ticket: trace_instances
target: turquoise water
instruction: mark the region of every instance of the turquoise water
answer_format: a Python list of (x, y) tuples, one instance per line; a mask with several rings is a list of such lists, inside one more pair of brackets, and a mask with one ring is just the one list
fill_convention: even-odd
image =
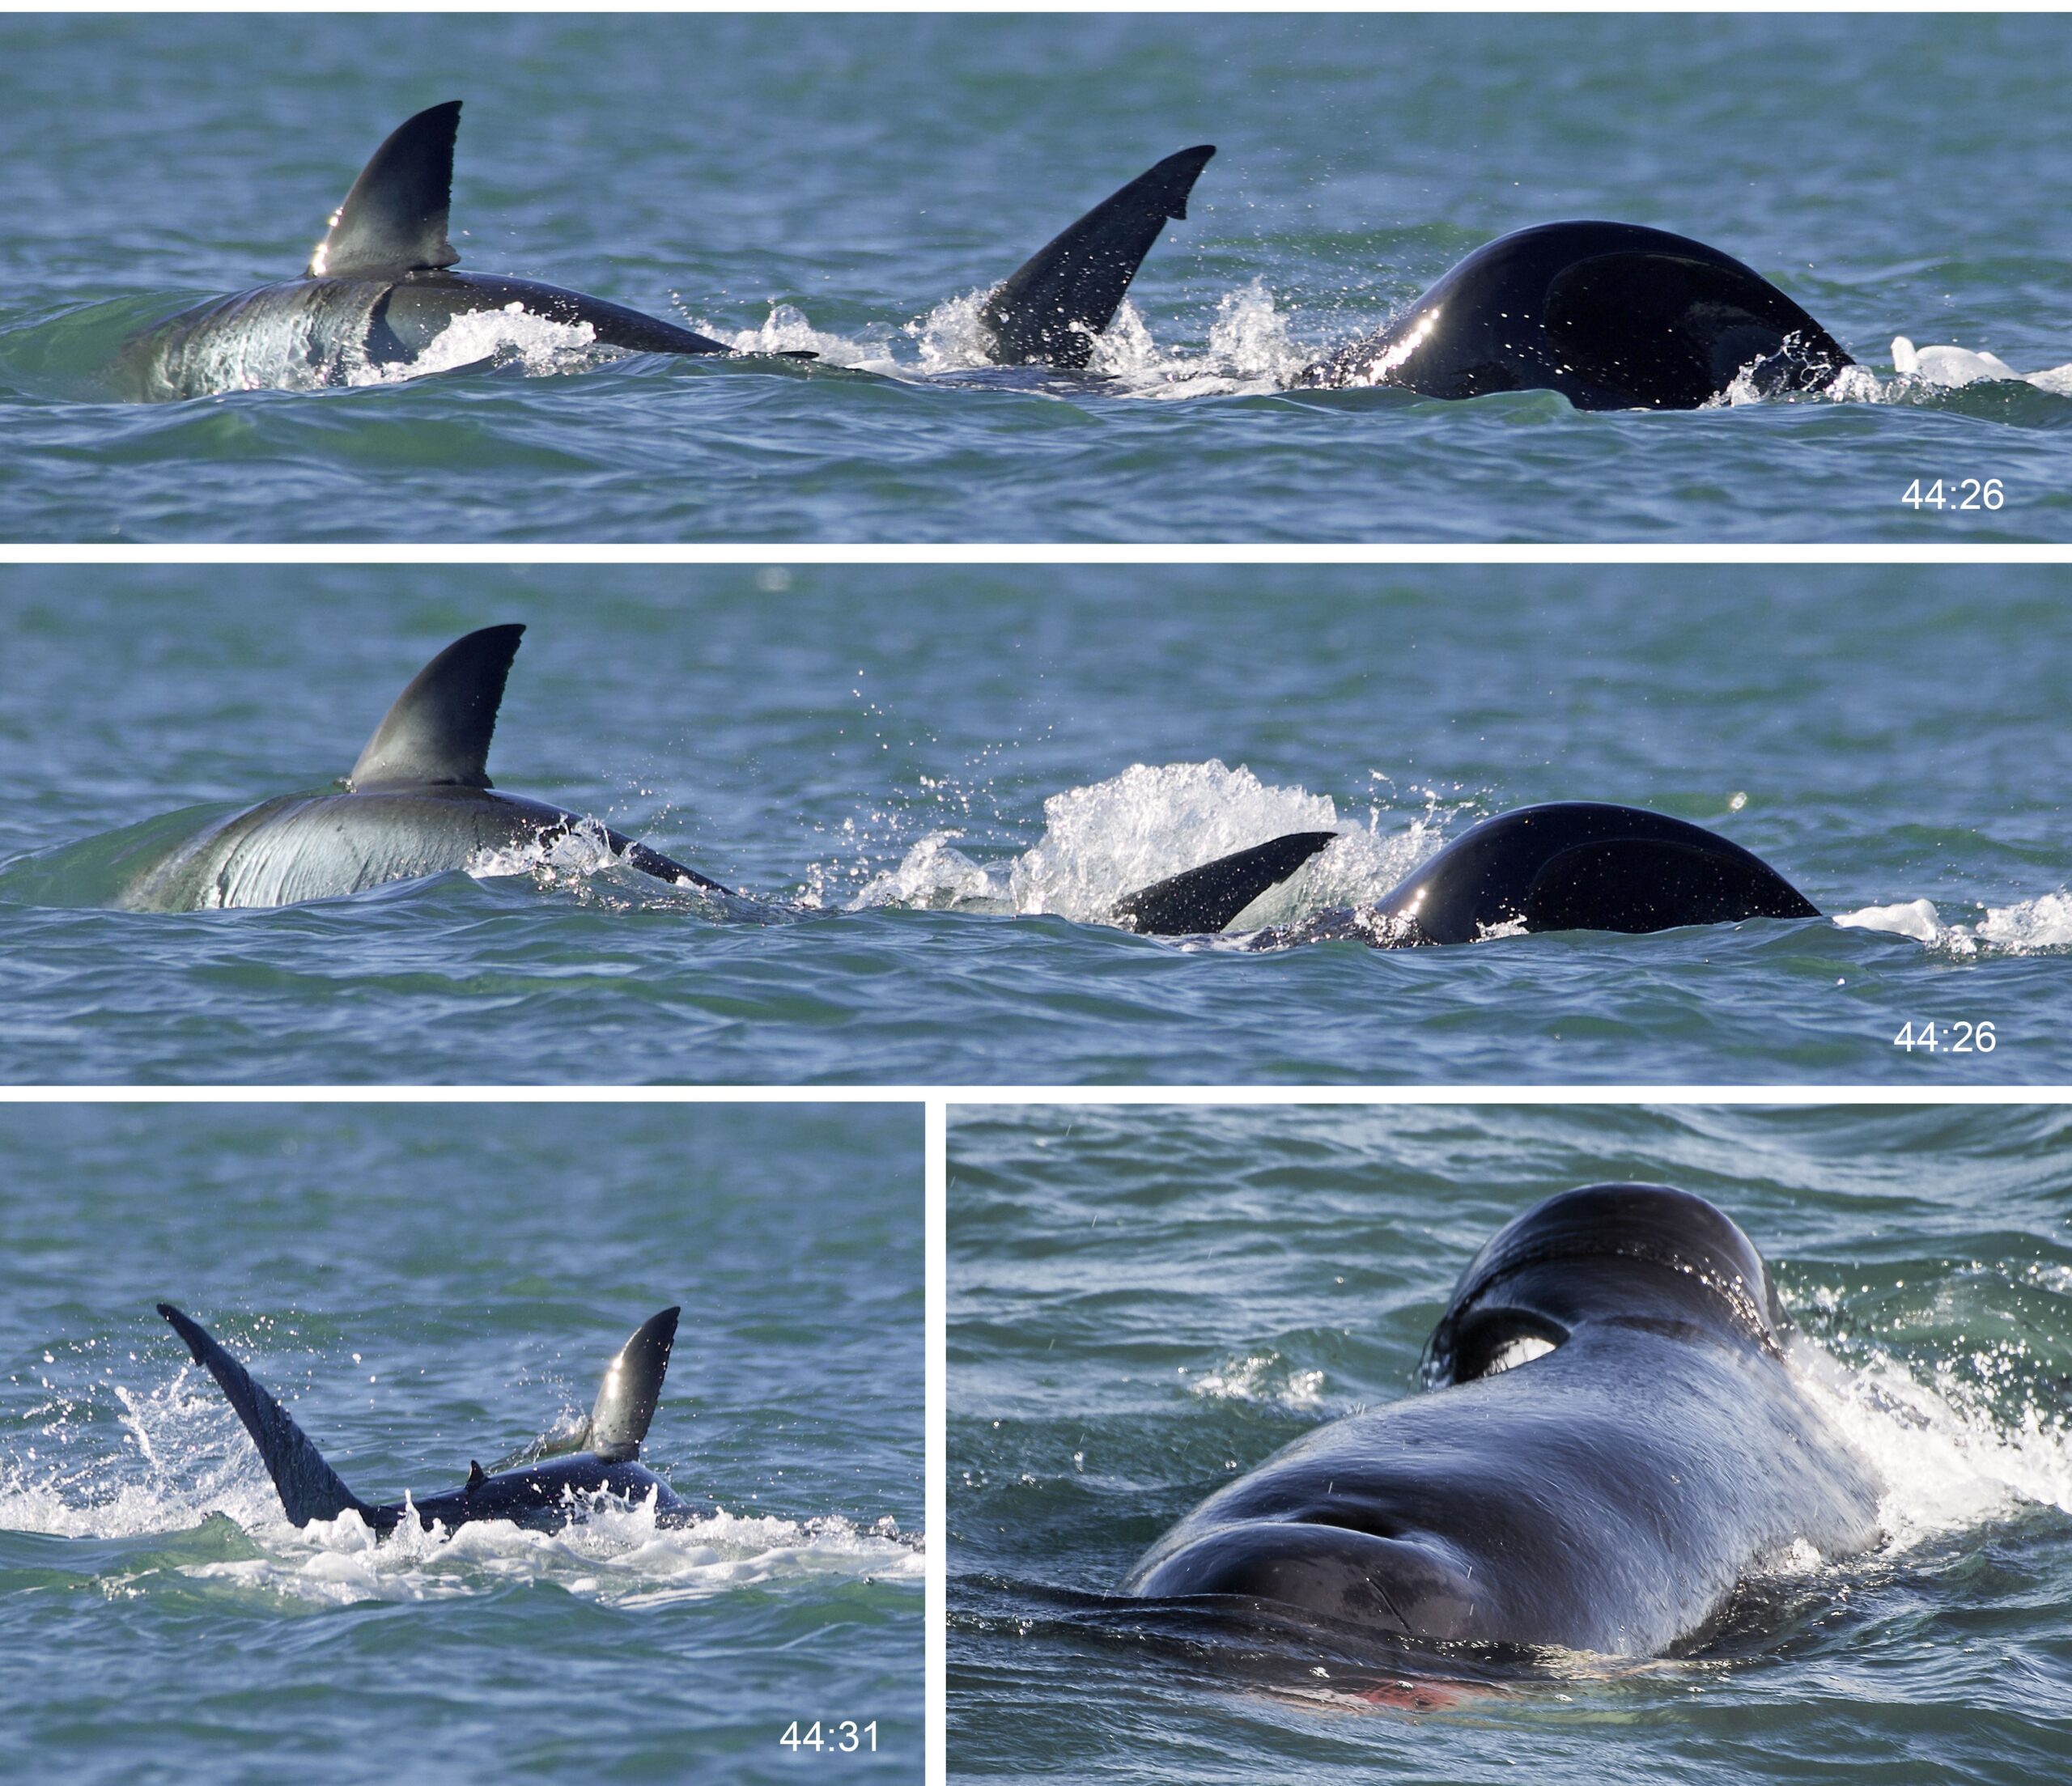
[[(2057, 17), (652, 16), (15, 16), (0, 23), (0, 138), (13, 197), (0, 228), (0, 537), (48, 541), (288, 540), (2057, 540), (2072, 532), (2072, 382), (1993, 381), (1952, 391), (1894, 375), (1893, 339), (1990, 351), (2023, 375), (2065, 368), (2072, 261), (2054, 199), (2072, 185), (2072, 133), (2059, 90), (2072, 28)], [(1596, 214), (1693, 235), (1752, 265), (1811, 310), (1873, 374), (1840, 397), (1677, 414), (1580, 414), (1548, 392), (1445, 405), (1385, 392), (1293, 392), (1288, 381), (1314, 355), (1371, 332), (1469, 250), (1514, 227)], [(518, 329), (496, 368), (325, 392), (260, 391), (149, 408), (115, 403), (95, 374), (130, 330), (198, 299), (294, 275), (375, 143), (412, 111), (464, 99), (453, 221), (465, 265), (583, 288), (752, 347), (816, 350), (817, 367), (614, 360)], [(1151, 252), (1098, 380), (970, 375), (969, 303), (1074, 217), (1166, 153), (1205, 140), (1219, 145), (1190, 210)], [(1911, 484), (2000, 480), (2002, 507), (1908, 509)]]
[[(951, 1113), (949, 1186), (949, 1757), (956, 1776), (1130, 1781), (1416, 1780), (1799, 1781), (1850, 1776), (2017, 1783), (2062, 1777), (2072, 1750), (2072, 1188), (2064, 1168), (2072, 1125), (2058, 1109), (1972, 1109), (1927, 1106), (1850, 1109), (970, 1109)], [(1718, 1636), (1689, 1656), (1638, 1665), (1556, 1658), (1408, 1695), (1394, 1674), (1280, 1639), (1166, 1623), (1106, 1601), (1136, 1556), (1207, 1492), (1324, 1420), (1415, 1393), (1420, 1350), (1467, 1258), (1503, 1221), (1556, 1189), (1625, 1177), (1672, 1181), (1720, 1204), (1765, 1252), (1798, 1334), (1790, 1356), (1887, 1483), (1876, 1552), (1747, 1587)]]
[[(274, 1782), (300, 1771), (345, 1783), (479, 1779), (794, 1780), (800, 1766), (779, 1741), (792, 1718), (877, 1720), (878, 1747), (839, 1763), (860, 1779), (919, 1780), (923, 1736), (921, 1127), (919, 1111), (893, 1108), (231, 1106), (0, 1110), (9, 1169), (0, 1239), (0, 1771), (18, 1778)], [(648, 1313), (678, 1301), (685, 1312), (644, 1459), (707, 1517), (675, 1531), (626, 1510), (550, 1538), (495, 1523), (370, 1544), (355, 1517), (296, 1531), (227, 1405), (152, 1308), (172, 1299), (208, 1323), (283, 1399), (349, 1483), (367, 1499), (444, 1488), (591, 1402), (603, 1366)]]
[[(2072, 932), (2062, 793), (2072, 775), (2072, 647), (2057, 571), (878, 569), (18, 569), (0, 573), (11, 692), (0, 730), (0, 1079), (33, 1081), (1154, 1083), (1277, 1080), (2039, 1083), (2072, 1076), (2062, 1012)], [(528, 622), (490, 765), (499, 786), (591, 812), (754, 897), (719, 906), (580, 858), (506, 863), (286, 910), (152, 915), (108, 910), (132, 825), (174, 812), (173, 830), (342, 774), (419, 664), (465, 630), (514, 617)], [(1348, 839), (1252, 910), (1247, 926), (1369, 900), (1475, 817), (1539, 800), (1633, 801), (1713, 826), (1769, 860), (1824, 910), (1859, 923), (1758, 921), (1639, 937), (1554, 934), (1406, 952), (1334, 941), (1267, 952), (1137, 937), (1103, 921), (1115, 898), (1167, 874), (1287, 830), (1342, 827)], [(1993, 1025), (1993, 1051), (1950, 1052), (1955, 1023)], [(1936, 1052), (1895, 1047), (1903, 1026), (1934, 1021)]]

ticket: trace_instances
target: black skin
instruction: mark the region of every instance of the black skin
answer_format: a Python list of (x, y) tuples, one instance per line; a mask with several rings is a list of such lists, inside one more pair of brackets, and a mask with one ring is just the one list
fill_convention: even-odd
[[(1384, 948), (1474, 942), (1499, 927), (1522, 926), (1526, 931), (1594, 930), (1637, 933), (1763, 917), (1817, 918), (1819, 910), (1760, 859), (1726, 838), (1684, 820), (1610, 803), (1560, 802), (1526, 807), (1483, 821), (1427, 860), (1371, 908), (1322, 913), (1298, 924), (1257, 932), (1261, 947), (1346, 935)], [(1114, 907), (1114, 921), (1147, 935), (1208, 934), (1230, 923), (1250, 902), (1330, 845), (1334, 833), (1296, 833), (1225, 857), (1128, 895)]]
[(1817, 918), (1819, 910), (1751, 853), (1700, 825), (1643, 809), (1603, 803), (1564, 802), (1526, 807), (1483, 821), (1429, 859), (1379, 903), (1382, 914), (1408, 928), (1411, 941), (1435, 944), (1470, 942), (1494, 927), (1522, 923), (1529, 931), (1581, 929), (1642, 933), (1684, 926), (1740, 921), (1751, 917)]
[(408, 1512), (414, 1511), (419, 1525), (429, 1531), (435, 1523), (452, 1529), (467, 1521), (486, 1519), (507, 1521), (533, 1530), (555, 1531), (569, 1524), (581, 1499), (601, 1494), (642, 1504), (653, 1498), (658, 1525), (691, 1524), (700, 1515), (660, 1478), (637, 1461), (605, 1463), (591, 1453), (580, 1453), (494, 1474), (472, 1472), (469, 1483), (460, 1489), (367, 1509), (365, 1517), (376, 1532), (386, 1534), (400, 1525)]
[(1463, 399), (1506, 390), (1557, 391), (1580, 409), (1691, 409), (1720, 397), (1743, 371), (1764, 394), (1819, 389), (1853, 361), (1832, 336), (1795, 302), (1744, 264), (1699, 241), (1645, 227), (1596, 221), (1556, 223), (1516, 231), (1475, 250), (1447, 273), (1388, 328), (1306, 367), (1297, 383), (1323, 388), (1378, 384), (1437, 398)]
[[(1806, 1542), (1830, 1560), (1861, 1552), (1878, 1540), (1876, 1476), (1802, 1389), (1782, 1359), (1762, 1262), (1737, 1228), (1704, 1200), (1662, 1186), (1592, 1186), (1549, 1199), (1503, 1230), (1466, 1272), (1427, 1355), (1433, 1393), (1323, 1425), (1207, 1499), (1147, 1552), (1124, 1584), (1131, 1595), (1212, 1602), (1231, 1616), (1297, 1612), (1396, 1643), (1478, 1644), (1646, 1657), (1692, 1644), (1719, 1619), (1739, 1581)], [(1524, 1338), (1555, 1348), (1506, 1367), (1505, 1348)]]

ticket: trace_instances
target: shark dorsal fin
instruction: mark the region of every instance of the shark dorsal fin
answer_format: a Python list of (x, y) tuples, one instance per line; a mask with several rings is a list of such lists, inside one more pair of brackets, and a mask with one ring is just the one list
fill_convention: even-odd
[(636, 1458), (658, 1402), (681, 1310), (673, 1306), (649, 1318), (628, 1340), (607, 1368), (587, 1424), (588, 1449), (600, 1459), (610, 1463)]
[(384, 715), (352, 770), (347, 784), (355, 791), (405, 786), (449, 785), (483, 788), (490, 787), (486, 761), (510, 667), (524, 630), (522, 624), (506, 624), (473, 631), (445, 648), (418, 672)]
[(461, 258), (447, 239), (453, 151), (462, 102), (453, 100), (435, 105), (408, 119), (385, 139), (362, 170), (308, 265), (309, 277), (336, 277), (380, 271), (400, 273), (450, 267)]

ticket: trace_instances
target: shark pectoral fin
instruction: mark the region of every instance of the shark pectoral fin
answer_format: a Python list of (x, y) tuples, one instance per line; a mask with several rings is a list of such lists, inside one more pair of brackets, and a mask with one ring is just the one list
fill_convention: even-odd
[(451, 267), (461, 258), (447, 238), (453, 152), (462, 102), (454, 100), (435, 105), (405, 121), (384, 141), (360, 173), (306, 269), (310, 277), (333, 277), (379, 271), (399, 273)]
[(449, 645), (422, 668), (388, 710), (356, 762), (346, 783), (357, 792), (385, 786), (452, 785), (487, 788), (486, 758), (510, 667), (525, 628), (520, 623), (478, 630)]
[(1327, 831), (1289, 834), (1164, 880), (1121, 899), (1113, 909), (1115, 921), (1142, 934), (1160, 935), (1204, 935), (1221, 930), (1264, 891), (1287, 878), (1335, 840), (1339, 834)]
[(624, 863), (639, 872), (675, 885), (687, 885), (725, 895), (731, 891), (720, 883), (647, 846), (611, 833), (610, 836)]
[(193, 1357), (214, 1378), (249, 1433), (275, 1486), (290, 1521), (297, 1527), (334, 1518), (350, 1508), (375, 1523), (375, 1514), (343, 1484), (313, 1444), (271, 1394), (199, 1324), (169, 1304), (160, 1303), (156, 1309), (185, 1343)]
[(1191, 189), (1216, 149), (1203, 145), (1167, 157), (1089, 211), (1034, 254), (989, 296), (980, 317), (994, 337), (992, 359), (998, 364), (1047, 363), (1068, 370), (1085, 368), (1091, 358), (1093, 340), (1111, 320), (1138, 267), (1169, 219), (1184, 219)]
[(587, 1426), (588, 1449), (605, 1462), (626, 1461), (637, 1457), (658, 1402), (681, 1310), (673, 1306), (651, 1317), (630, 1338), (606, 1369)]
[(526, 1444), (494, 1461), (489, 1467), (489, 1474), (499, 1474), (550, 1458), (586, 1451), (590, 1449), (590, 1423), (587, 1415), (580, 1419), (566, 1423), (529, 1441)]
[(1612, 838), (1582, 843), (1554, 854), (1538, 872), (1527, 892), (1521, 914), (1528, 931), (1592, 930), (1642, 933), (1691, 925), (1738, 922), (1755, 917), (1817, 918), (1818, 909), (1758, 858), (1722, 838), (1706, 846), (1651, 838)]

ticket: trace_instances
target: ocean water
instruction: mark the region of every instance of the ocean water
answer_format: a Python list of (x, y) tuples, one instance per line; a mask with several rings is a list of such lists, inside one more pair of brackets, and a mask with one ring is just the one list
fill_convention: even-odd
[[(868, 1082), (890, 1084), (1432, 1081), (2043, 1083), (2072, 1076), (2063, 1013), (2072, 926), (2063, 798), (2072, 774), (2072, 635), (2055, 569), (869, 569), (19, 567), (0, 572), (9, 694), (0, 723), (0, 1078), (17, 1082)], [(125, 851), (346, 770), (388, 703), (424, 660), (471, 626), (527, 621), (490, 765), (499, 786), (593, 813), (750, 896), (715, 902), (563, 851), (286, 909), (152, 914), (114, 910)], [(1475, 817), (1531, 802), (1577, 797), (1642, 804), (1713, 827), (1768, 859), (1836, 921), (1760, 921), (1638, 937), (1570, 932), (1404, 952), (1337, 940), (1274, 950), (1136, 937), (1106, 920), (1115, 899), (1169, 874), (1291, 829), (1340, 828), (1346, 838), (1238, 920), (1244, 929), (1369, 901)], [(1894, 1045), (1934, 1022), (1935, 1050)]]
[[(996, 1109), (953, 1109), (949, 1137), (949, 1754), (955, 1776), (1085, 1781), (1424, 1780), (1808, 1781), (1850, 1775), (2017, 1784), (2063, 1776), (2072, 1743), (2072, 1195), (2065, 1111), (1921, 1106), (1785, 1110), (1715, 1108)], [(1109, 1597), (1143, 1550), (1210, 1491), (1323, 1421), (1416, 1393), (1420, 1351), (1467, 1258), (1502, 1222), (1555, 1190), (1620, 1177), (1671, 1181), (1719, 1203), (1764, 1250), (1797, 1330), (1790, 1357), (1885, 1481), (1882, 1544), (1869, 1555), (1747, 1584), (1718, 1635), (1688, 1655), (1637, 1665), (1574, 1657), (1416, 1685), (1270, 1632), (1248, 1639), (1130, 1610)]]
[[(418, 1782), (462, 1779), (790, 1780), (801, 1764), (780, 1742), (792, 1719), (877, 1721), (877, 1750), (822, 1762), (863, 1779), (919, 1780), (923, 1744), (921, 1114), (898, 1107), (520, 1106), (19, 1106), (0, 1111), (8, 1169), (0, 1232), (0, 1772), (78, 1780)], [(591, 1402), (604, 1365), (648, 1314), (680, 1301), (684, 1316), (643, 1457), (707, 1517), (680, 1529), (622, 1508), (551, 1537), (494, 1522), (372, 1542), (355, 1517), (293, 1529), (227, 1401), (153, 1310), (163, 1299), (196, 1314), (277, 1392), (348, 1483), (368, 1499), (443, 1489)]]
[[(2072, 536), (2072, 257), (2053, 200), (2072, 184), (2072, 134), (2060, 91), (2072, 29), (2064, 18), (1193, 15), (14, 15), (0, 23), (0, 149), (14, 181), (0, 233), (0, 537), (20, 541), (2049, 541)], [(1684, 414), (1582, 414), (1544, 392), (1445, 404), (1393, 393), (1292, 391), (1310, 358), (1374, 331), (1469, 250), (1516, 227), (1594, 214), (1694, 235), (1753, 265), (1811, 311), (1866, 369), (1825, 396)], [(465, 267), (542, 278), (686, 321), (762, 356), (729, 365), (612, 356), (533, 325), (441, 348), (437, 375), (370, 388), (240, 392), (148, 408), (117, 402), (100, 371), (130, 330), (197, 299), (296, 275), (366, 156), (403, 117), (455, 96), (465, 100), (452, 219)], [(1183, 221), (1153, 248), (1091, 380), (972, 372), (971, 301), (1069, 221), (1166, 154), (1204, 141), (1219, 146)], [(1993, 354), (2019, 378), (1930, 354), (1903, 377), (1897, 340)], [(1915, 481), (1945, 484), (1942, 509), (1905, 506)], [(767, 358), (782, 347), (817, 351), (809, 368)]]

